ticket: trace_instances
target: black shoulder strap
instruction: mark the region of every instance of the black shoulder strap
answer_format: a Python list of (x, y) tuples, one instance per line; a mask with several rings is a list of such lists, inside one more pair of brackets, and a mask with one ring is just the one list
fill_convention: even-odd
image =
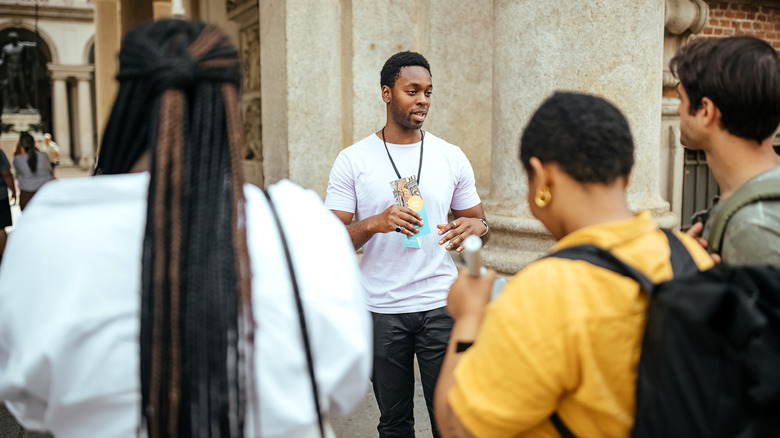
[(321, 437), (325, 438), (324, 424), (319, 399), (318, 388), (316, 380), (313, 362), (313, 357), (310, 344), (304, 311), (292, 260), (282, 224), (269, 192), (264, 189), (263, 192), (268, 202), (269, 207), (273, 215), (285, 253), (297, 308), (302, 337), (312, 389), (313, 396)]
[(654, 283), (638, 270), (619, 259), (608, 250), (594, 245), (586, 244), (565, 248), (549, 255), (546, 257), (551, 257), (575, 260), (581, 260), (616, 273), (633, 279), (639, 283), (642, 289), (648, 292), (652, 291)]
[[(575, 260), (581, 260), (635, 280), (645, 292), (652, 294), (655, 284), (637, 269), (627, 264), (618, 258), (608, 250), (594, 245), (579, 245), (560, 250), (547, 256)], [(667, 238), (670, 248), (670, 262), (675, 276), (698, 270), (697, 266), (689, 252), (680, 239), (670, 230), (662, 229)], [(551, 415), (550, 420), (562, 438), (577, 438), (555, 412)]]

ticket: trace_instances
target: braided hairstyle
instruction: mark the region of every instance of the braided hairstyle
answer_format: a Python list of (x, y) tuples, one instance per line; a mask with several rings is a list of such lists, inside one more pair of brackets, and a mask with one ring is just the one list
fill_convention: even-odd
[(244, 384), (246, 360), (251, 360), (251, 336), (254, 326), (251, 310), (249, 257), (246, 241), (241, 150), (242, 139), (239, 106), (240, 63), (237, 50), (217, 27), (196, 22), (170, 19), (149, 23), (126, 34), (119, 56), (119, 90), (103, 139), (95, 174), (125, 174), (148, 150), (150, 155), (150, 179), (142, 259), (141, 348), (142, 418), (149, 437), (243, 437), (245, 390), (255, 386)]
[(20, 135), (18, 144), (17, 149), (21, 148), (27, 155), (27, 159), (28, 165), (32, 174), (36, 173), (37, 167), (37, 149), (35, 148), (34, 139), (30, 133), (26, 131), (22, 131)]

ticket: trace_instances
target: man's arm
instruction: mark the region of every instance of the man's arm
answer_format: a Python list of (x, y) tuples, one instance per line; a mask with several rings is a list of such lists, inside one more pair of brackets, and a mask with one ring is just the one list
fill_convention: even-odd
[(368, 240), (376, 234), (381, 233), (395, 232), (397, 227), (401, 228), (400, 232), (408, 236), (412, 236), (420, 231), (417, 227), (424, 225), (421, 216), (408, 208), (397, 205), (392, 205), (381, 213), (356, 222), (352, 222), (354, 214), (349, 212), (337, 210), (332, 210), (335, 215), (343, 222), (346, 227), (355, 249), (356, 250), (360, 249)]
[(11, 189), (10, 200), (13, 204), (16, 198), (16, 192), (14, 180), (10, 170), (6, 169), (1, 171), (0, 172), (0, 176), (2, 176), (3, 180), (8, 188)]
[(461, 270), (459, 277), (452, 286), (449, 293), (447, 309), (454, 319), (454, 323), (444, 361), (438, 377), (434, 398), (435, 419), (442, 436), (448, 438), (474, 437), (455, 414), (450, 405), (448, 396), (450, 389), (455, 385), (454, 371), (461, 358), (463, 351), (459, 352), (458, 344), (466, 345), (474, 341), (480, 329), (485, 308), (490, 300), (492, 285), (496, 276), (495, 271), (490, 270), (484, 275), (477, 277), (468, 274), (465, 270)]
[[(436, 226), (439, 228), (439, 235), (444, 235), (438, 243), (445, 246), (446, 251), (456, 247), (458, 252), (463, 251), (462, 242), (470, 235), (481, 236), (483, 245), (488, 242), (490, 235), (490, 230), (486, 220), (482, 204), (481, 203), (473, 207), (463, 210), (452, 210), (455, 220), (447, 224), (440, 224)], [(483, 237), (482, 233), (486, 233)]]

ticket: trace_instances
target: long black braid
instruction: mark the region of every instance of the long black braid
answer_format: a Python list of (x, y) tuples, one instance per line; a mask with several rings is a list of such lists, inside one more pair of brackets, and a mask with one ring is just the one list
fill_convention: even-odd
[(244, 384), (254, 324), (251, 312), (250, 275), (244, 216), (243, 179), (240, 155), (241, 129), (239, 106), (240, 63), (237, 50), (215, 26), (180, 20), (162, 20), (139, 27), (127, 34), (120, 52), (119, 92), (105, 131), (96, 174), (127, 173), (146, 151), (151, 151), (151, 170), (142, 264), (141, 348), (142, 416), (149, 437), (243, 437), (245, 392), (254, 386)]

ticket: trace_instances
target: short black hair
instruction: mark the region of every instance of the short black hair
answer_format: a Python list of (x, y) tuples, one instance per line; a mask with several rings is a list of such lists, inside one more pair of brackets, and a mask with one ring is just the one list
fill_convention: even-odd
[(775, 50), (763, 40), (750, 36), (736, 36), (725, 38), (698, 38), (682, 47), (670, 62), (670, 70), (680, 81), (690, 101), (689, 112), (694, 115), (700, 108), (702, 97), (708, 97), (721, 111), (721, 126), (732, 135), (761, 142), (770, 137), (780, 124), (780, 58)]
[(403, 67), (412, 66), (420, 66), (426, 68), (431, 75), (431, 71), (428, 61), (420, 53), (409, 51), (402, 52), (399, 52), (389, 58), (385, 63), (380, 74), (380, 85), (392, 88)]
[(634, 145), (628, 123), (623, 114), (613, 105), (602, 98), (590, 95), (568, 92), (556, 92), (538, 108), (525, 128), (522, 135), (519, 157), (528, 175), (532, 176), (530, 157), (536, 157), (543, 163), (555, 162), (570, 176), (581, 183), (601, 183), (608, 184), (620, 177), (628, 176), (634, 163)]

